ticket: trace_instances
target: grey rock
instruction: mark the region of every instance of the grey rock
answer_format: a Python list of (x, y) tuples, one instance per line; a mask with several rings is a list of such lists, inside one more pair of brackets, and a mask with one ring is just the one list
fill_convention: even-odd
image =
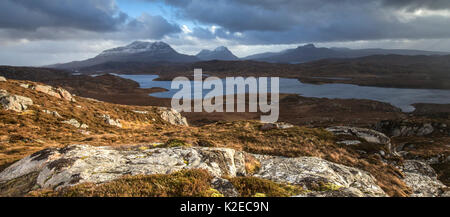
[(237, 168), (235, 162), (240, 160), (235, 158), (236, 151), (232, 149), (218, 148), (158, 148), (150, 149), (129, 148), (97, 147), (85, 145), (74, 145), (63, 148), (57, 149), (46, 149), (29, 156), (15, 163), (0, 173), (0, 183), (14, 179), (33, 172), (38, 172), (36, 183), (41, 188), (58, 188), (86, 182), (99, 183), (107, 182), (128, 174), (130, 175), (147, 174), (169, 174), (184, 169), (195, 169), (193, 168), (205, 169), (210, 172), (213, 176), (218, 177), (225, 175), (234, 177), (241, 168)]
[(69, 101), (74, 102), (76, 101), (74, 97), (66, 90), (62, 88), (55, 88), (51, 86), (47, 85), (38, 85), (30, 87), (35, 90), (49, 95), (55, 97)]
[(356, 145), (361, 144), (361, 141), (357, 140), (343, 140), (345, 141), (341, 141), (337, 142), (337, 144), (352, 145)]
[(294, 127), (294, 125), (287, 123), (282, 122), (278, 122), (276, 123), (266, 123), (263, 125), (262, 125), (260, 129), (266, 131), (266, 130), (277, 129), (288, 129)]
[(105, 120), (106, 123), (112, 126), (116, 126), (117, 127), (122, 128), (122, 125), (119, 119), (113, 119), (108, 115), (103, 114), (101, 117)]
[(58, 118), (62, 118), (62, 117), (58, 112), (54, 111), (47, 110), (43, 110), (41, 111), (47, 114), (51, 115)]
[(132, 112), (139, 114), (147, 114), (150, 112), (146, 111), (143, 111), (135, 110)]
[(233, 185), (229, 180), (217, 177), (215, 177), (212, 181), (211, 185), (212, 185), (213, 188), (217, 190), (221, 193), (226, 197), (238, 197), (239, 195), (238, 191), (236, 189)]
[(361, 128), (344, 126), (334, 126), (336, 127), (330, 127), (325, 129), (330, 132), (331, 132), (336, 135), (346, 135), (355, 136), (368, 142), (372, 143), (385, 145), (390, 154), (397, 156), (398, 156), (398, 154), (395, 149), (392, 148), (391, 141), (389, 137), (388, 137), (384, 134), (380, 132), (370, 129)]
[(20, 84), (19, 86), (26, 89), (30, 88), (30, 85), (28, 84)]
[(432, 125), (430, 124), (425, 124), (417, 131), (417, 135), (420, 136), (428, 135), (434, 132), (434, 129)]
[(333, 133), (337, 135), (353, 135), (372, 143), (383, 144), (385, 145), (390, 144), (390, 138), (385, 135), (384, 134), (374, 130), (362, 128), (343, 126), (335, 126), (337, 127), (332, 127), (326, 128), (326, 130)]
[(33, 105), (33, 101), (30, 98), (22, 96), (9, 94), (8, 92), (4, 90), (0, 90), (0, 104), (4, 109), (8, 110), (12, 110), (17, 112), (21, 112), (26, 110), (29, 106)]
[(278, 182), (303, 185), (304, 189), (315, 190), (311, 187), (320, 182), (342, 187), (345, 188), (351, 188), (356, 191), (355, 195), (374, 196), (386, 196), (385, 192), (375, 183), (375, 179), (368, 173), (362, 170), (334, 163), (315, 157), (308, 157), (290, 158), (256, 155), (255, 156), (261, 161), (261, 170), (254, 176)]
[(1, 76), (0, 77), (0, 82), (6, 82), (7, 81), (5, 77)]
[(433, 168), (427, 164), (423, 162), (415, 160), (407, 160), (403, 162), (403, 166), (400, 168), (405, 176), (403, 180), (407, 186), (408, 186), (413, 190), (412, 197), (433, 197), (440, 196), (444, 193), (445, 185), (437, 179), (437, 176)]
[(62, 123), (68, 124), (73, 126), (77, 128), (86, 129), (88, 128), (88, 125), (79, 123), (76, 119), (71, 119), (69, 120), (63, 121)]
[(175, 109), (163, 107), (159, 107), (158, 110), (160, 117), (164, 120), (173, 125), (189, 126), (187, 122), (187, 119), (184, 117), (177, 111)]

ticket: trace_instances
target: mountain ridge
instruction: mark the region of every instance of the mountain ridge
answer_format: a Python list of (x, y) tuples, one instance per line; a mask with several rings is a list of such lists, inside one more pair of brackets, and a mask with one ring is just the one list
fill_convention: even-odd
[(205, 49), (201, 50), (196, 56), (198, 58), (202, 60), (208, 61), (211, 60), (223, 60), (227, 61), (238, 60), (240, 59), (232, 53), (227, 47), (223, 46), (219, 46), (213, 50), (209, 50)]

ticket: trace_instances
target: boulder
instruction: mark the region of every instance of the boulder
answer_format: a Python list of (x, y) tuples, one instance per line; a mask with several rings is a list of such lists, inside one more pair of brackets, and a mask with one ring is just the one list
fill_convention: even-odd
[(163, 107), (159, 107), (158, 110), (160, 117), (164, 120), (173, 125), (189, 126), (187, 122), (187, 119), (184, 117), (177, 111), (175, 109)]
[(62, 123), (68, 124), (73, 126), (77, 128), (85, 129), (89, 128), (88, 125), (79, 123), (76, 119), (71, 119), (69, 120), (63, 121)]
[[(389, 137), (382, 133), (371, 129), (362, 128), (345, 126), (334, 126), (336, 127), (332, 127), (326, 128), (326, 130), (338, 136), (340, 135), (349, 136), (353, 136), (370, 143), (385, 145), (390, 154), (392, 154), (396, 156), (398, 156), (398, 154), (395, 149), (392, 148), (391, 141)], [(348, 141), (340, 141), (340, 143), (345, 144), (349, 143), (348, 142)], [(352, 142), (353, 144), (351, 145), (355, 145), (356, 142)]]
[(413, 197), (432, 197), (443, 196), (446, 186), (441, 182), (437, 178), (437, 176), (433, 168), (427, 164), (423, 162), (415, 160), (405, 160), (401, 169), (404, 175), (404, 179), (403, 180), (407, 186), (411, 188), (413, 192), (411, 195)]
[(293, 125), (288, 123), (280, 122), (276, 123), (266, 123), (263, 125), (262, 125), (260, 129), (264, 131), (268, 130), (277, 129), (288, 129), (293, 127)]
[(330, 132), (331, 132), (336, 135), (350, 135), (355, 136), (364, 140), (371, 143), (381, 144), (385, 145), (390, 144), (390, 138), (385, 135), (384, 134), (374, 130), (362, 128), (343, 126), (337, 126), (335, 127), (330, 127), (325, 129)]
[(31, 86), (28, 84), (20, 84), (19, 86), (23, 88), (27, 89)]
[(5, 77), (1, 76), (0, 77), (0, 82), (6, 82), (7, 81)]
[(232, 149), (220, 148), (204, 148), (196, 147), (188, 148), (184, 147), (168, 148), (155, 148), (139, 146), (139, 147), (118, 148), (108, 147), (97, 147), (85, 145), (74, 145), (63, 148), (45, 149), (29, 156), (15, 163), (0, 173), (0, 184), (13, 180), (32, 173), (37, 173), (35, 183), (40, 188), (59, 188), (85, 182), (98, 183), (107, 182), (125, 175), (152, 174), (169, 174), (184, 169), (192, 169), (196, 168), (205, 169), (211, 173), (215, 177), (219, 178), (225, 175), (233, 177), (239, 174), (245, 173), (245, 167), (240, 163), (236, 163), (243, 161), (242, 156)]
[[(405, 120), (400, 120), (396, 121), (390, 120), (385, 120), (387, 121), (382, 121), (376, 124), (375, 127), (376, 129), (385, 133), (390, 136), (394, 137), (405, 136), (426, 136), (431, 134), (437, 130), (436, 128), (441, 128), (441, 130), (447, 132), (445, 125), (441, 125), (444, 123), (416, 123), (411, 121)], [(437, 127), (433, 127), (434, 124)]]
[(58, 118), (62, 118), (62, 117), (58, 112), (54, 111), (46, 110), (42, 110), (43, 113), (51, 115)]
[(35, 90), (49, 95), (55, 97), (69, 101), (74, 102), (76, 101), (74, 97), (66, 90), (62, 88), (55, 88), (51, 86), (47, 85), (37, 85), (32, 87)]
[(122, 128), (122, 125), (119, 119), (115, 120), (116, 119), (113, 119), (108, 115), (103, 114), (101, 117), (104, 119), (105, 123), (109, 125), (114, 126), (121, 128)]
[(30, 98), (22, 96), (9, 94), (8, 92), (4, 90), (0, 90), (0, 104), (4, 109), (8, 110), (12, 110), (17, 112), (21, 112), (25, 111), (28, 107), (29, 106), (33, 105), (33, 101)]
[(387, 196), (383, 190), (377, 185), (374, 178), (368, 173), (359, 169), (334, 163), (315, 157), (307, 157), (289, 158), (269, 156), (255, 155), (261, 162), (261, 168), (254, 176), (278, 182), (296, 184), (302, 185), (306, 189), (313, 191), (317, 191), (317, 186), (324, 185), (329, 186), (329, 190), (332, 191), (343, 190), (347, 188), (346, 192), (352, 191), (355, 196), (367, 196), (371, 197), (378, 196)]

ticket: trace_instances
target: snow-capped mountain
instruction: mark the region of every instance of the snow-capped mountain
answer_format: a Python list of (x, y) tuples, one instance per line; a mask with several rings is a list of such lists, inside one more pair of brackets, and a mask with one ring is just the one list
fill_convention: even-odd
[(176, 51), (169, 45), (163, 42), (153, 42), (155, 43), (148, 42), (136, 41), (128, 45), (107, 50), (100, 53), (100, 54), (93, 58), (82, 61), (76, 61), (68, 63), (49, 66), (48, 67), (64, 69), (69, 69), (74, 70), (110, 62), (132, 62), (143, 63), (166, 62), (182, 63), (189, 62), (195, 62), (200, 60), (194, 56), (187, 55), (181, 54)]
[(213, 50), (203, 50), (199, 52), (196, 56), (198, 58), (202, 60), (238, 60), (239, 58), (235, 56), (232, 52), (228, 50), (229, 49), (223, 46), (220, 46)]
[(167, 53), (176, 52), (175, 50), (170, 47), (171, 46), (163, 42), (155, 42), (153, 43), (147, 42), (136, 41), (124, 47), (119, 47), (103, 51), (102, 53), (97, 56), (109, 56), (122, 55), (126, 55), (140, 53), (146, 52), (151, 53)]

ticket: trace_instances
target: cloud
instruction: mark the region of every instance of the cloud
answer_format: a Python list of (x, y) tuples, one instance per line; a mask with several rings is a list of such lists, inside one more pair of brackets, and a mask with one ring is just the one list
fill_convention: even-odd
[(139, 17), (135, 18), (130, 17), (119, 9), (114, 0), (35, 0), (31, 1), (27, 0), (2, 0), (0, 3), (0, 38), (7, 40), (59, 40), (96, 38), (109, 39), (160, 39), (166, 35), (179, 32), (181, 31), (179, 25), (170, 23), (161, 16), (154, 16), (144, 13)]
[[(200, 24), (200, 28), (194, 28), (193, 36), (213, 39), (218, 37), (246, 44), (287, 44), (294, 43), (369, 40), (396, 39), (425, 39), (450, 38), (450, 29), (448, 25), (450, 21), (450, 0), (431, 0), (427, 1), (415, 0), (368, 0), (364, 1), (356, 0), (219, 0), (212, 3), (206, 0), (190, 0), (184, 1), (166, 0), (165, 3), (175, 8), (180, 19), (191, 20)], [(210, 33), (205, 26), (214, 26), (218, 26), (216, 33)], [(147, 0), (153, 2), (162, 0)], [(223, 34), (229, 31), (233, 34)], [(237, 38), (235, 33), (239, 33)]]

